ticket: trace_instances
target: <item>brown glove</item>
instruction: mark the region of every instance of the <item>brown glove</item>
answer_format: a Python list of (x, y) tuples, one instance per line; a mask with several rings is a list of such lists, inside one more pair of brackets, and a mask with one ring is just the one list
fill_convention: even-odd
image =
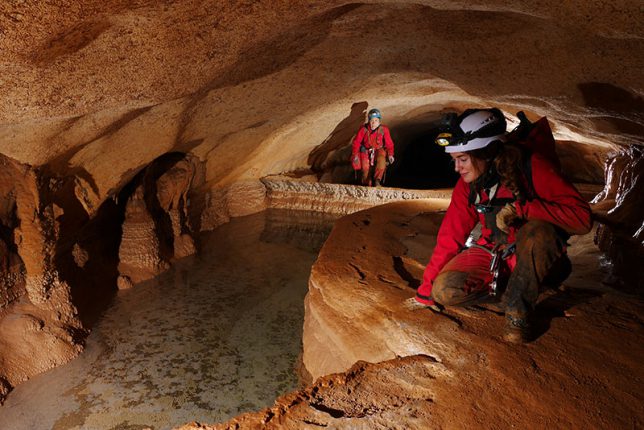
[(514, 222), (520, 218), (517, 214), (516, 208), (513, 203), (508, 203), (497, 213), (496, 218), (496, 224), (499, 230), (500, 230), (508, 234), (509, 230), (509, 226)]
[(361, 170), (361, 162), (360, 158), (358, 154), (354, 154), (356, 155), (352, 155), (351, 162), (352, 166), (354, 170)]

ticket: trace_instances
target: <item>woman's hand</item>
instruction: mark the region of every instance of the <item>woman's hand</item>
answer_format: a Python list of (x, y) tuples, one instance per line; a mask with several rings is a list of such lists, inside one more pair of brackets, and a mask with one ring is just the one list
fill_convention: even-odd
[(520, 218), (517, 214), (516, 208), (513, 203), (508, 203), (497, 213), (496, 218), (496, 224), (498, 229), (506, 233), (509, 233), (509, 226), (513, 223)]
[(442, 312), (441, 307), (437, 304), (428, 305), (419, 302), (413, 297), (407, 299), (403, 302), (403, 306), (407, 309), (413, 311), (423, 309), (429, 309), (435, 312)]

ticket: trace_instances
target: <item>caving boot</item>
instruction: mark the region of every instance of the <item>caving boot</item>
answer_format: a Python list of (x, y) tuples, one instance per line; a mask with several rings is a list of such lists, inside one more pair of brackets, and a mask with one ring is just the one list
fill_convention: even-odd
[(506, 315), (506, 321), (503, 333), (503, 339), (508, 342), (517, 344), (522, 343), (526, 343), (530, 341), (531, 331), (531, 325), (526, 317), (517, 317), (509, 315)]

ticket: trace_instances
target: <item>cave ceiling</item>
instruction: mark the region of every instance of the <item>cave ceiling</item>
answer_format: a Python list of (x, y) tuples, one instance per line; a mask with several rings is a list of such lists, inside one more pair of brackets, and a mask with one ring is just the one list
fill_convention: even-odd
[(534, 117), (546, 115), (551, 119), (557, 139), (604, 151), (617, 145), (644, 144), (644, 79), (644, 34), (641, 3), (633, 0), (616, 2), (588, 1), (404, 1), (350, 3), (339, 1), (191, 1), (111, 0), (59, 1), (11, 0), (0, 3), (0, 152), (24, 164), (46, 167), (53, 175), (78, 175), (97, 204), (110, 197), (151, 161), (168, 152), (191, 152), (206, 165), (206, 183), (213, 187), (307, 167), (307, 156), (341, 124), (353, 130), (365, 107), (381, 107), (391, 128), (433, 121), (444, 111), (497, 104), (511, 114), (522, 109)]

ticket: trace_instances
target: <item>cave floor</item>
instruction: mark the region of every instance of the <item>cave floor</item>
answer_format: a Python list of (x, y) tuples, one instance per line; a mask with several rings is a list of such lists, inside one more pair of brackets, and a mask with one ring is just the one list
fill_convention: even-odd
[(316, 381), (310, 386), (277, 399), (272, 408), (238, 416), (228, 422), (210, 425), (184, 425), (181, 430), (223, 430), (232, 428), (250, 430), (295, 430), (320, 428), (385, 430), (400, 429), (536, 429), (555, 428), (630, 429), (643, 428), (642, 374), (644, 300), (628, 286), (608, 277), (611, 269), (594, 244), (594, 233), (570, 238), (568, 252), (573, 264), (573, 274), (557, 289), (543, 292), (535, 313), (536, 340), (520, 345), (508, 343), (501, 338), (505, 315), (489, 305), (467, 308), (448, 307), (441, 313), (405, 306), (405, 300), (413, 296), (435, 242), (441, 218), (432, 201), (408, 201), (381, 205), (340, 218), (335, 224), (312, 269), (308, 294), (305, 300), (304, 364)]
[(298, 387), (297, 369), (300, 361), (304, 297), (311, 266), (331, 226), (330, 220), (306, 213), (269, 211), (239, 218), (201, 237), (201, 254), (180, 261), (164, 274), (118, 294), (88, 338), (86, 350), (72, 362), (35, 377), (15, 389), (0, 410), (0, 429), (56, 429), (169, 428), (193, 420), (211, 422), (222, 421), (243, 412), (260, 409), (273, 403), (274, 399)]

